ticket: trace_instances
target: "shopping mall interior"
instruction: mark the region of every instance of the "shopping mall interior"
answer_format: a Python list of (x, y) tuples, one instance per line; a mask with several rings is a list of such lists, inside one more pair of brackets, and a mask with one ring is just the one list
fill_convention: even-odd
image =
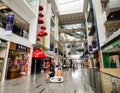
[(10, 0), (0, 0), (0, 93), (120, 93), (120, 0)]

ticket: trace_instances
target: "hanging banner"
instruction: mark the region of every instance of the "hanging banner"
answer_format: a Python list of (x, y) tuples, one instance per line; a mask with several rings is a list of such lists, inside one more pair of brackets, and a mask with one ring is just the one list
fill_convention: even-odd
[(72, 43), (70, 49), (71, 47), (71, 54), (74, 55), (77, 53), (76, 49), (78, 48), (74, 45), (77, 43)]
[(89, 45), (88, 48), (89, 48), (89, 52), (92, 52), (92, 45)]
[(92, 40), (92, 47), (95, 48), (96, 48), (97, 44), (98, 43), (94, 40)]
[(12, 32), (14, 19), (14, 15), (12, 14), (8, 15), (8, 16), (6, 24), (6, 29), (4, 30), (6, 30), (5, 34), (11, 34)]

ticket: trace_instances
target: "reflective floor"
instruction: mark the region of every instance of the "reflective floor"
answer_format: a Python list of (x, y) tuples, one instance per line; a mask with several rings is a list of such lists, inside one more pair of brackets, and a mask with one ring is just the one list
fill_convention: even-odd
[(34, 76), (28, 77), (25, 76), (17, 79), (6, 81), (5, 80), (5, 84), (0, 86), (0, 93), (94, 93), (91, 88), (89, 84), (88, 76), (87, 74), (87, 70), (85, 69), (80, 69), (80, 68), (74, 71), (70, 70), (68, 70), (63, 72), (64, 82), (62, 83), (46, 83), (44, 79), (45, 75), (46, 74), (42, 74), (36, 75), (35, 79)]

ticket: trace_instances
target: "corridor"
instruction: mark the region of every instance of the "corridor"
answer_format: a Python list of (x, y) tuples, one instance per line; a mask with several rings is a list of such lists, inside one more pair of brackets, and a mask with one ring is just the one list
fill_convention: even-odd
[(80, 69), (80, 68), (74, 71), (70, 71), (72, 70), (65, 71), (63, 72), (64, 82), (62, 83), (46, 83), (44, 79), (45, 75), (46, 74), (42, 74), (36, 75), (36, 78), (34, 82), (34, 76), (28, 77), (30, 78), (26, 77), (22, 77), (17, 79), (6, 81), (5, 84), (0, 86), (0, 93), (94, 93), (91, 88), (89, 84), (89, 78), (88, 80), (87, 70), (85, 69)]

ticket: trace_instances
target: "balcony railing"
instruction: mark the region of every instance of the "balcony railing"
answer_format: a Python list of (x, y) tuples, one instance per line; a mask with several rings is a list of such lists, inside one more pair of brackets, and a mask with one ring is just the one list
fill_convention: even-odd
[(109, 74), (105, 72), (100, 71), (98, 68), (93, 68), (89, 69), (89, 76), (90, 84), (92, 88), (95, 92), (96, 93), (120, 93), (120, 77), (110, 74)]

